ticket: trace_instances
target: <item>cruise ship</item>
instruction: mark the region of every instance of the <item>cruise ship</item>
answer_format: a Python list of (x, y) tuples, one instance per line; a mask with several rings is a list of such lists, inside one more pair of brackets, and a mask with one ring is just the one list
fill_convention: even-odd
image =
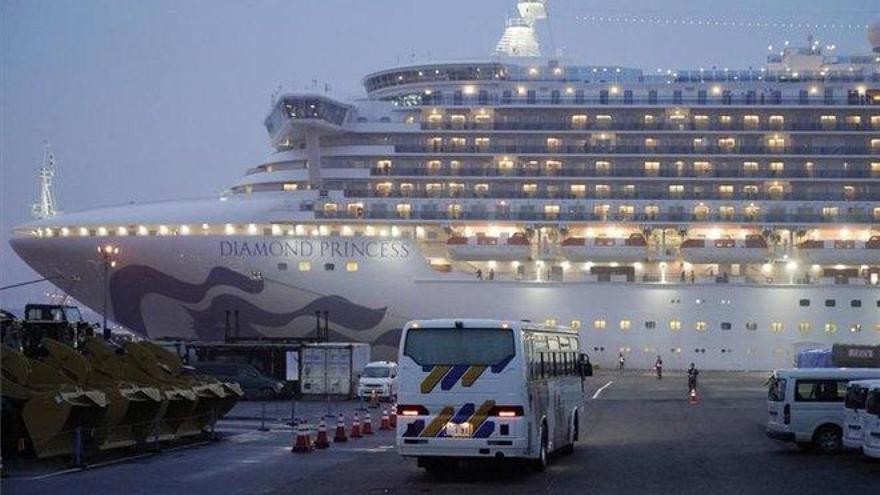
[(829, 347), (834, 343), (877, 344), (880, 332), (880, 22), (872, 23), (863, 55), (832, 55), (816, 41), (771, 53), (761, 67), (747, 70), (707, 68), (660, 72), (620, 66), (586, 65), (542, 54), (539, 31), (548, 11), (543, 0), (520, 0), (494, 51), (480, 60), (414, 63), (372, 72), (363, 78), (364, 97), (345, 100), (320, 91), (279, 93), (264, 122), (273, 152), (221, 195), (203, 199), (124, 205), (41, 217), (15, 229), (11, 247), (29, 265), (79, 301), (135, 333), (152, 339), (299, 338), (316, 336), (316, 316), (329, 321), (331, 339), (372, 343), (375, 358), (394, 356), (401, 327), (409, 319), (449, 317), (522, 319), (578, 327), (585, 351), (600, 365), (615, 366), (621, 353), (629, 366), (649, 367), (659, 355), (672, 369), (694, 363), (702, 369), (767, 369), (791, 364), (798, 350)]

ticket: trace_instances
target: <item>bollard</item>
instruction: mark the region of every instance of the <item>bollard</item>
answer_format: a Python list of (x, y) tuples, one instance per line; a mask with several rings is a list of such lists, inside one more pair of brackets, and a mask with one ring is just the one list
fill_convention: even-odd
[(342, 443), (347, 441), (347, 437), (345, 431), (344, 417), (342, 413), (339, 413), (337, 421), (336, 434), (335, 432), (334, 443)]
[(161, 453), (160, 442), (160, 436), (159, 419), (155, 418), (153, 421), (154, 443), (154, 447), (153, 452), (157, 453)]
[(397, 405), (395, 404), (391, 407), (390, 418), (390, 427), (396, 429), (397, 425)]
[(361, 427), (358, 413), (355, 412), (350, 435), (350, 438), (362, 438)]
[(265, 420), (266, 406), (265, 402), (262, 402), (261, 407), (261, 413), (260, 426), (257, 431), (270, 431), (268, 430), (270, 429), (265, 426)]
[(389, 412), (387, 408), (383, 410), (379, 430), (391, 430)]
[(296, 414), (296, 401), (295, 397), (291, 397), (291, 409), (290, 420), (288, 424), (292, 427), (296, 426), (295, 420)]
[(373, 433), (372, 426), (372, 422), (370, 414), (368, 410), (365, 414), (364, 419), (362, 426), (362, 433), (365, 435), (372, 435)]
[(325, 449), (330, 447), (329, 439), (328, 439), (325, 420), (321, 418), (318, 425), (316, 439), (313, 446), (317, 449)]
[(311, 453), (313, 449), (309, 437), (307, 424), (305, 420), (304, 420), (298, 425), (294, 444), (291, 449), (291, 452), (296, 453)]
[(84, 457), (82, 449), (82, 431), (81, 426), (76, 426), (74, 434), (73, 459), (73, 463), (72, 467), (79, 468), (83, 468), (87, 467), (84, 461)]

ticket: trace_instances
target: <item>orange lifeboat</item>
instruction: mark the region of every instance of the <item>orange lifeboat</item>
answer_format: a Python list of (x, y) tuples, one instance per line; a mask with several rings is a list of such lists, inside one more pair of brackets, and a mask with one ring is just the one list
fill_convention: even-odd
[(844, 240), (807, 240), (797, 245), (798, 257), (802, 262), (810, 264), (828, 264), (867, 265), (880, 263), (880, 236), (872, 236), (866, 241)]
[(527, 260), (531, 255), (531, 244), (526, 236), (521, 233), (514, 233), (513, 235), (496, 237), (480, 235), (468, 237), (460, 236), (452, 236), (446, 242), (450, 258), (463, 261), (504, 261)]
[(644, 260), (647, 256), (647, 243), (645, 237), (638, 233), (633, 233), (627, 238), (621, 238), (599, 237), (595, 238), (569, 237), (560, 244), (565, 257), (570, 261), (581, 262), (585, 261), (602, 262), (632, 262)]
[(720, 263), (763, 263), (769, 258), (769, 249), (766, 241), (761, 235), (751, 234), (740, 240), (725, 238), (712, 240), (700, 239), (686, 239), (681, 245), (680, 250), (683, 259), (691, 263), (699, 264)]

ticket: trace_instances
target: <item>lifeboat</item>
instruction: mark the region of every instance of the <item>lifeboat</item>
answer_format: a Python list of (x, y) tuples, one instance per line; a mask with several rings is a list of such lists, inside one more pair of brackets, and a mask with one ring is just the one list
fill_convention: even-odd
[(627, 238), (619, 238), (599, 237), (590, 239), (579, 237), (570, 237), (564, 240), (561, 245), (564, 255), (568, 260), (578, 262), (584, 261), (603, 262), (634, 262), (644, 260), (647, 255), (647, 243), (645, 238), (642, 234), (634, 233)]
[(531, 244), (526, 236), (521, 233), (515, 233), (510, 236), (502, 235), (498, 237), (493, 237), (481, 235), (469, 237), (459, 236), (450, 237), (446, 243), (450, 258), (463, 261), (504, 261), (527, 260), (531, 255)]
[(701, 239), (686, 239), (681, 245), (680, 250), (683, 259), (691, 263), (699, 264), (724, 263), (763, 263), (769, 258), (769, 249), (766, 241), (761, 235), (753, 234), (739, 240), (727, 238), (711, 240)]
[(880, 263), (880, 236), (871, 236), (868, 241), (842, 240), (808, 240), (801, 243), (797, 246), (798, 256), (802, 262), (810, 264), (834, 264), (857, 265), (870, 265)]

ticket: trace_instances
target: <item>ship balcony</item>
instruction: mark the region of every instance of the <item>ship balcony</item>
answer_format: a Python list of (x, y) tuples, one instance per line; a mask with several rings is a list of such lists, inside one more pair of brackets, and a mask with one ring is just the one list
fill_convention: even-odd
[(501, 145), (497, 144), (487, 145), (417, 144), (398, 144), (394, 146), (395, 153), (442, 154), (516, 154), (561, 155), (606, 155), (610, 154), (627, 155), (648, 155), (652, 156), (667, 155), (707, 156), (716, 155), (752, 155), (759, 156), (770, 155), (777, 156), (786, 155), (809, 156), (859, 156), (880, 155), (880, 148), (875, 147), (851, 145), (831, 146), (806, 145), (798, 146), (753, 146), (677, 145), (634, 146), (607, 144), (587, 144), (580, 145)]
[(759, 214), (751, 215), (743, 214), (723, 215), (717, 214), (699, 215), (686, 213), (630, 214), (601, 214), (577, 211), (553, 213), (526, 211), (495, 212), (491, 211), (450, 211), (443, 209), (413, 209), (404, 213), (398, 212), (391, 209), (371, 209), (358, 213), (314, 211), (315, 218), (323, 220), (399, 220), (422, 221), (502, 221), (564, 223), (575, 222), (605, 223), (614, 222), (674, 224), (695, 222), (704, 223), (724, 223), (758, 225), (769, 224), (819, 225), (844, 224), (875, 224), (880, 220), (868, 214), (840, 214), (836, 216), (828, 216), (817, 214)]
[(455, 236), (449, 238), (446, 244), (450, 258), (454, 260), (471, 261), (487, 261), (491, 260), (504, 261), (528, 260), (531, 255), (531, 245), (528, 239), (521, 233), (516, 233), (510, 236), (502, 234), (498, 237), (484, 236), (473, 236), (469, 237)]
[(440, 131), (521, 131), (572, 132), (595, 131), (601, 132), (634, 131), (650, 133), (657, 132), (706, 132), (721, 133), (725, 131), (762, 134), (768, 132), (843, 132), (847, 133), (877, 131), (879, 126), (870, 124), (866, 118), (864, 123), (858, 124), (841, 123), (829, 125), (795, 122), (780, 125), (761, 124), (757, 125), (735, 124), (724, 124), (704, 125), (693, 123), (657, 122), (652, 124), (639, 121), (617, 122), (606, 124), (593, 121), (573, 124), (569, 121), (545, 122), (467, 122), (463, 123), (443, 122), (422, 122), (421, 130)]
[(867, 241), (845, 240), (810, 240), (804, 241), (797, 246), (797, 256), (803, 262), (809, 264), (817, 264), (870, 265), (880, 263), (880, 236), (873, 236)]
[(593, 238), (570, 237), (562, 241), (561, 246), (562, 252), (566, 259), (575, 262), (636, 262), (645, 260), (648, 256), (648, 245), (643, 235), (635, 233), (626, 238), (597, 237)]
[(396, 165), (392, 167), (372, 167), (369, 172), (374, 176), (410, 177), (510, 177), (611, 178), (615, 177), (626, 178), (737, 178), (768, 179), (880, 179), (880, 172), (871, 170), (866, 167), (859, 169), (856, 164), (850, 163), (847, 170), (838, 169), (830, 170), (798, 170), (793, 168), (781, 171), (765, 170), (749, 171), (714, 167), (706, 171), (688, 170), (680, 170), (670, 165), (655, 171), (646, 171), (644, 166), (623, 166), (617, 165), (608, 170), (598, 170), (590, 165), (578, 166), (565, 165), (559, 168), (530, 168), (526, 167), (504, 168), (493, 166), (470, 166), (455, 168), (402, 167)]
[(712, 240), (702, 239), (685, 239), (680, 248), (683, 260), (696, 264), (733, 263), (763, 263), (769, 259), (770, 253), (766, 240), (758, 235), (750, 235), (743, 239), (716, 239)]

